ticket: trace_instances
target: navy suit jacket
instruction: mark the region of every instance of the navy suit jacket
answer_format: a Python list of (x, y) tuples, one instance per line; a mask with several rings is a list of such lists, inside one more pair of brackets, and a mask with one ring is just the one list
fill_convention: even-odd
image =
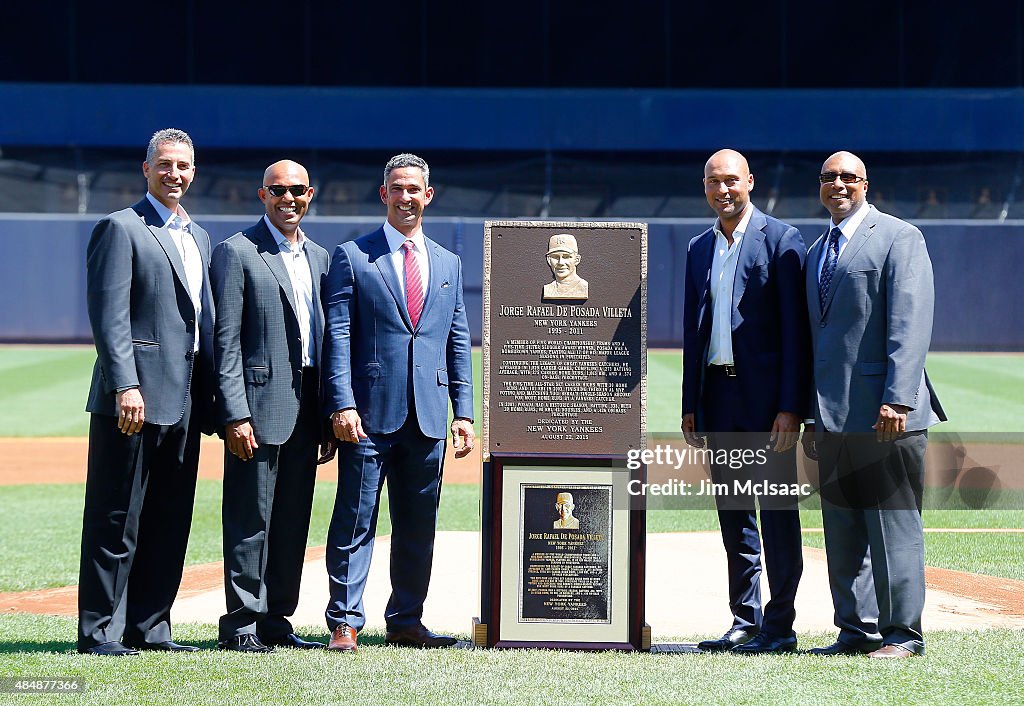
[[(225, 240), (214, 250), (211, 275), (218, 312), (214, 341), (218, 383), (218, 420), (221, 425), (250, 418), (259, 442), (280, 445), (291, 437), (298, 419), (302, 386), (302, 349), (296, 302), (290, 277), (278, 245), (262, 217), (257, 224)], [(326, 250), (307, 238), (305, 251), (311, 273), (314, 314), (311, 324), (316, 366), (322, 357), (322, 336), (324, 319), (320, 301), (321, 279), (327, 272), (329, 256)]]
[(399, 430), (409, 415), (411, 392), (419, 428), (426, 437), (442, 439), (447, 436), (447, 399), (451, 400), (455, 417), (473, 418), (471, 340), (463, 299), (461, 259), (429, 238), (424, 239), (429, 261), (429, 280), (423, 309), (417, 327), (411, 323), (400, 278), (389, 256), (387, 239), (383, 229), (336, 247), (323, 291), (326, 326), (324, 346), (324, 407), (327, 414), (350, 407), (359, 412), (365, 432), (383, 434)]
[(87, 306), (98, 357), (94, 370), (86, 411), (117, 417), (116, 391), (138, 385), (145, 403), (145, 422), (169, 426), (181, 420), (192, 377), (198, 373), (200, 386), (194, 387), (193, 414), (201, 413), (205, 432), (210, 430), (209, 403), (205, 393), (212, 390), (214, 305), (208, 274), (211, 244), (207, 232), (193, 221), (191, 229), (203, 261), (203, 280), (199, 354), (202, 363), (196, 367), (193, 352), (195, 336), (195, 310), (188, 290), (183, 262), (170, 234), (149, 200), (144, 198), (131, 207), (113, 213), (101, 219), (93, 229), (87, 251)]
[[(752, 431), (769, 430), (778, 411), (792, 412), (803, 418), (807, 413), (810, 375), (810, 344), (803, 274), (806, 247), (798, 230), (755, 209), (741, 241), (733, 290), (731, 322), (734, 363), (740, 372), (740, 381), (744, 404), (736, 413), (738, 424)], [(696, 431), (716, 431), (704, 429), (702, 394), (713, 316), (710, 283), (711, 268), (715, 245), (715, 231), (711, 228), (689, 242), (684, 289), (684, 356), (682, 412), (696, 414)]]

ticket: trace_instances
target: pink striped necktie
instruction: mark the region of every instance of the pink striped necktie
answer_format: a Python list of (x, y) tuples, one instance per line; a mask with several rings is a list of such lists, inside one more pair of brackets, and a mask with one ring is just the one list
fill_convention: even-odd
[(413, 241), (408, 239), (401, 245), (405, 250), (404, 257), (405, 285), (407, 305), (411, 321), (414, 328), (417, 326), (423, 309), (424, 295), (421, 274), (419, 264), (413, 252), (414, 245)]

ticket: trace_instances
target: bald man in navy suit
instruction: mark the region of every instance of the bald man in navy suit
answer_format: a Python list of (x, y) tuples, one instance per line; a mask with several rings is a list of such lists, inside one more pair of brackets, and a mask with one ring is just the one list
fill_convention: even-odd
[[(755, 180), (743, 155), (728, 148), (715, 153), (706, 163), (704, 175), (705, 196), (718, 217), (714, 226), (692, 240), (687, 254), (684, 303), (683, 433), (692, 446), (715, 450), (760, 452), (739, 469), (713, 462), (709, 465), (713, 481), (734, 489), (733, 480), (796, 484), (795, 448), (806, 406), (809, 378), (808, 335), (802, 271), (806, 247), (798, 230), (759, 211), (749, 199)], [(700, 650), (755, 654), (793, 651), (796, 647), (794, 599), (803, 568), (799, 516), (795, 502), (780, 503), (777, 498), (728, 495), (715, 496), (727, 560), (731, 627), (719, 638), (699, 642)], [(760, 587), (762, 546), (772, 598), (763, 608)], [(760, 528), (755, 505), (761, 505)]]

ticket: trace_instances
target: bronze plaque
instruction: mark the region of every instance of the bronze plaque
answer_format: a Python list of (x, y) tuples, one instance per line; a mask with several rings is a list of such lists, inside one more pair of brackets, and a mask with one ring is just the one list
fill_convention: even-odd
[(485, 460), (492, 454), (532, 454), (623, 456), (630, 450), (645, 447), (646, 368), (646, 224), (609, 222), (597, 223), (518, 221), (487, 221), (485, 226), (483, 367), (484, 371), (483, 430)]
[(537, 621), (610, 624), (612, 560), (612, 485), (582, 485), (522, 484), (520, 501), (522, 562), (519, 601), (519, 622)]

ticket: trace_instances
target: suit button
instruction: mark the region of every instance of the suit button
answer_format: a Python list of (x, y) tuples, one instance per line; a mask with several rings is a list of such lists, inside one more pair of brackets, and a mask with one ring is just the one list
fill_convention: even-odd
[(819, 325), (823, 328), (824, 327), (825, 327), (827, 322), (825, 321), (821, 321)]

